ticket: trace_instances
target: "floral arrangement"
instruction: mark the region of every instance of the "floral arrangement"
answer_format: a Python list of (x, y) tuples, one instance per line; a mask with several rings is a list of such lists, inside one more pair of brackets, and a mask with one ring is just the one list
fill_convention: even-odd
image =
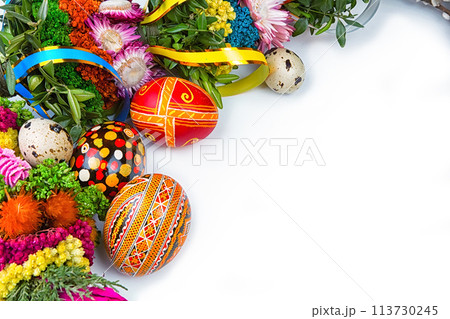
[[(0, 148), (0, 299), (13, 300), (41, 300), (90, 299), (94, 292), (98, 298), (106, 298), (101, 292), (104, 287), (115, 288), (121, 286), (89, 272), (89, 266), (93, 264), (94, 252), (94, 244), (98, 241), (97, 230), (92, 216), (97, 213), (100, 219), (104, 218), (109, 202), (100, 190), (93, 186), (82, 188), (76, 179), (74, 173), (65, 162), (57, 163), (50, 159), (46, 160), (35, 168), (31, 168), (27, 163), (15, 156), (12, 150)], [(124, 300), (112, 290), (106, 290), (106, 295), (116, 300)]]

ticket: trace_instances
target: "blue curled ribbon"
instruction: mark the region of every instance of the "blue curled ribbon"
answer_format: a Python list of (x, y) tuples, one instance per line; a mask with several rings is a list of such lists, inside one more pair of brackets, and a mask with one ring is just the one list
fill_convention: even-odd
[[(13, 67), (17, 84), (16, 85), (16, 92), (23, 97), (27, 99), (32, 103), (33, 95), (20, 83), (20, 80), (28, 75), (28, 71), (35, 68), (37, 66), (42, 66), (52, 61), (57, 61), (54, 63), (73, 62), (85, 63), (87, 64), (94, 65), (107, 70), (117, 79), (123, 84), (124, 84), (120, 76), (114, 68), (106, 61), (95, 54), (82, 48), (72, 47), (66, 47), (57, 46), (53, 47), (46, 47), (27, 56)], [(124, 121), (127, 119), (130, 108), (130, 97), (127, 91), (125, 89), (125, 101), (122, 109), (115, 120), (120, 121)], [(40, 105), (36, 105), (35, 108), (36, 112), (42, 117), (49, 118), (45, 111)]]

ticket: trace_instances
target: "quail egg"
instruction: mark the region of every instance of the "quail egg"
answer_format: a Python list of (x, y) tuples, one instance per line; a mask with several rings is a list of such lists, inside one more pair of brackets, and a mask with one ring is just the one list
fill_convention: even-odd
[(284, 48), (275, 48), (268, 51), (265, 56), (266, 56), (267, 61), (270, 71), (269, 75), (265, 81), (268, 87), (277, 93), (283, 94), (288, 93), (292, 93), (301, 87), (304, 81), (305, 75), (305, 66), (299, 56), (292, 51)]
[(36, 119), (31, 119), (24, 123), (20, 129), (18, 138), (20, 151), (23, 157), (30, 165), (34, 167), (41, 163), (46, 159), (53, 158), (56, 162), (69, 161), (73, 152), (73, 143), (71, 137), (63, 127), (55, 121), (41, 118), (34, 118)]

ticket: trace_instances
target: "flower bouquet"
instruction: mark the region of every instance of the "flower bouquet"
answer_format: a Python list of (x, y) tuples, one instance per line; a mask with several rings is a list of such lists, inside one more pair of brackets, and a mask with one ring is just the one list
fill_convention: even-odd
[(82, 188), (71, 170), (65, 162), (57, 163), (50, 159), (32, 169), (28, 163), (15, 156), (13, 150), (0, 148), (0, 300), (81, 300), (99, 298), (123, 300), (114, 290), (120, 285), (90, 272), (89, 266), (93, 264), (94, 250), (98, 231), (92, 218), (95, 212), (102, 219), (110, 203), (95, 186)]

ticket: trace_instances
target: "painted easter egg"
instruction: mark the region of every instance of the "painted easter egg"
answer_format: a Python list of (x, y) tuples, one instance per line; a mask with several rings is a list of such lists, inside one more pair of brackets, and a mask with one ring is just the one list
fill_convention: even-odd
[(178, 253), (185, 241), (190, 227), (190, 219), (191, 211), (188, 197), (183, 189), (175, 180), (168, 176), (160, 174), (150, 174), (137, 177), (124, 186), (114, 199), (107, 213), (103, 233), (107, 254), (112, 260), (114, 266), (120, 271), (131, 276), (140, 276), (152, 273), (160, 269), (172, 260)]
[(192, 144), (207, 137), (214, 129), (218, 120), (218, 110), (213, 100), (206, 91), (197, 85), (184, 79), (173, 77), (163, 77), (148, 82), (137, 91), (132, 100), (130, 113), (133, 123), (143, 134), (153, 141), (158, 141), (163, 139), (168, 147), (177, 147)]
[(73, 152), (73, 145), (72, 140), (69, 134), (61, 125), (54, 121), (48, 119), (38, 118), (28, 120), (24, 123), (19, 132), (18, 138), (20, 151), (24, 159), (32, 166), (36, 166), (41, 163), (46, 159), (54, 159), (56, 162), (69, 161)]
[(82, 186), (97, 185), (104, 193), (107, 198), (112, 199), (124, 185), (130, 181), (135, 176), (143, 175), (145, 170), (145, 149), (141, 139), (137, 131), (129, 125), (123, 122), (111, 121), (93, 127), (82, 136), (77, 143), (77, 146), (71, 159), (70, 164)]

